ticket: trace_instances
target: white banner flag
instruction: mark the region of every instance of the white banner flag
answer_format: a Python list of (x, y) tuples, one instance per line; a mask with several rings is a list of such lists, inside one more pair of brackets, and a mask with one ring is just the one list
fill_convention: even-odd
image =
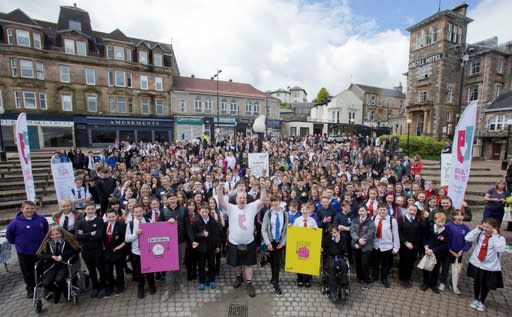
[(451, 161), (452, 157), (451, 153), (442, 153), (441, 156), (441, 171), (440, 186), (448, 186), (451, 175), (450, 176), (451, 170), (451, 166), (452, 162)]
[(268, 177), (269, 175), (269, 158), (268, 153), (249, 153), (248, 158), (248, 166), (251, 170), (251, 175), (257, 177)]
[(472, 156), (473, 142), (475, 133), (477, 106), (477, 102), (473, 101), (465, 109), (457, 124), (454, 134), (454, 138), (452, 146), (452, 159), (448, 191), (448, 196), (452, 199), (454, 208), (459, 209), (461, 208), (470, 174)]
[(29, 139), (27, 122), (25, 113), (20, 113), (17, 119), (16, 126), (16, 133), (15, 138), (17, 146), (18, 152), (19, 157), (22, 170), (27, 198), (27, 200), (35, 202), (36, 194), (33, 176), (32, 171)]
[(75, 188), (75, 181), (73, 168), (71, 162), (66, 162), (62, 163), (51, 163), (51, 167), (54, 184), (58, 201), (65, 199), (73, 199), (71, 189)]

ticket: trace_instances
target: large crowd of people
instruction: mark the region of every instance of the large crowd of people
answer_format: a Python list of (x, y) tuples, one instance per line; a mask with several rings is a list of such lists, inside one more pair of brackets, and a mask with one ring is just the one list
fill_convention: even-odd
[[(205, 139), (189, 143), (171, 143), (117, 142), (96, 156), (92, 151), (85, 154), (78, 149), (60, 150), (52, 158), (53, 162), (73, 162), (77, 185), (71, 191), (72, 199), (60, 201), (49, 230), (45, 218), (38, 215), (32, 202), (23, 202), (20, 212), (7, 228), (7, 237), (16, 247), (27, 289), (27, 296), (31, 298), (34, 286), (33, 265), (37, 259), (45, 259), (54, 273), (45, 280), (46, 297), (58, 301), (61, 295), (63, 272), (58, 264), (79, 250), (92, 283), (91, 297), (108, 297), (122, 294), (125, 288), (125, 275), (131, 276), (138, 286), (137, 298), (144, 298), (146, 281), (151, 295), (157, 292), (156, 280), (166, 279), (161, 299), (166, 300), (186, 282), (179, 271), (141, 274), (138, 239), (141, 223), (168, 221), (177, 223), (180, 261), (189, 281), (198, 279), (198, 291), (217, 288), (216, 277), (225, 263), (235, 271), (234, 289), (245, 285), (249, 297), (256, 294), (253, 283), (254, 265), (270, 263), (271, 283), (277, 296), (281, 296), (280, 276), (289, 225), (323, 230), (323, 260), (325, 272), (332, 278), (336, 269), (346, 270), (338, 261), (345, 257), (352, 265), (356, 281), (364, 291), (377, 281), (387, 288), (394, 284), (408, 289), (413, 283), (412, 274), (419, 258), (435, 256), (434, 268), (424, 269), (419, 288), (439, 293), (450, 287), (455, 294), (460, 294), (458, 283), (463, 255), (474, 245), (467, 272), (474, 280), (474, 300), (469, 306), (484, 312), (487, 292), (503, 286), (500, 257), (505, 248), (505, 240), (499, 232), (504, 213), (505, 199), (509, 194), (506, 183), (501, 180), (484, 196), (487, 203), (481, 225), (471, 229), (464, 222), (472, 218), (470, 206), (455, 210), (445, 188), (422, 176), (423, 164), (419, 156), (411, 158), (399, 147), (397, 138), (381, 140), (354, 136), (345, 143), (329, 143), (321, 136), (257, 139), (250, 135), (237, 135), (211, 146)], [(250, 152), (269, 152), (268, 176), (253, 175), (248, 163)], [(348, 277), (342, 279), (342, 292), (335, 292), (336, 282), (332, 279), (328, 282), (330, 299), (336, 301), (347, 296)], [(298, 273), (296, 287), (311, 287), (312, 276)], [(398, 256), (398, 282), (390, 281), (389, 274)]]

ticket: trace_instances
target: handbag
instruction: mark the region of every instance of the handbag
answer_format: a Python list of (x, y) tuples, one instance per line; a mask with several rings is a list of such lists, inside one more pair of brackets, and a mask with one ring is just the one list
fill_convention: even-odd
[(504, 221), (508, 222), (512, 222), (511, 208), (510, 206), (506, 206), (504, 209), (504, 214), (503, 221), (506, 222)]
[(418, 264), (417, 267), (420, 269), (428, 271), (432, 271), (437, 263), (436, 258), (434, 255), (424, 255), (423, 257)]

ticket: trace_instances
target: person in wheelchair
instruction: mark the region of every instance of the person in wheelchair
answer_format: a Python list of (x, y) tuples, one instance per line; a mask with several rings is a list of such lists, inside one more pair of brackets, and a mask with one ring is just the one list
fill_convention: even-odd
[(42, 284), (45, 291), (45, 299), (49, 300), (53, 298), (55, 303), (59, 301), (61, 296), (62, 290), (66, 289), (66, 285), (65, 280), (68, 275), (67, 261), (80, 253), (80, 245), (70, 233), (58, 225), (53, 225), (50, 228), (36, 253), (39, 259), (44, 261), (43, 268)]
[[(331, 225), (329, 228), (330, 237), (324, 241), (324, 246), (323, 250), (325, 255), (324, 269), (327, 274), (328, 283), (329, 297), (333, 302), (337, 302), (339, 299), (344, 300), (348, 297), (348, 268), (346, 256), (347, 256), (347, 247), (346, 236), (341, 234), (339, 230), (335, 225)], [(339, 278), (341, 288), (338, 299), (338, 290), (337, 284)]]

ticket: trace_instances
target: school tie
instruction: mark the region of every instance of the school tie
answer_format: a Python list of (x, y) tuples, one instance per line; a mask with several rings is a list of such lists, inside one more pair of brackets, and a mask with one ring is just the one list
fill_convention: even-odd
[(369, 209), (370, 217), (373, 217), (374, 201), (372, 198), (369, 203)]
[(307, 220), (308, 219), (304, 218), (304, 227), (307, 227)]
[(81, 189), (78, 189), (77, 194), (77, 198), (80, 199), (81, 199)]
[(112, 225), (113, 224), (109, 223), (107, 229), (107, 239), (108, 243), (111, 243), (112, 241)]
[(484, 239), (483, 237), (482, 243), (478, 254), (478, 258), (482, 263), (485, 259), (487, 254), (488, 247), (488, 244), (489, 236), (486, 234), (484, 234)]
[(380, 219), (378, 223), (376, 235), (377, 238), (380, 239), (382, 238), (382, 227), (383, 217), (380, 217)]
[(193, 214), (189, 213), (189, 221), (191, 225), (193, 222)]
[(158, 222), (159, 220), (159, 212), (158, 211), (154, 211), (154, 218), (155, 222)]
[(68, 230), (69, 221), (69, 217), (67, 214), (64, 219), (63, 226), (64, 229), (67, 230)]
[(280, 241), (280, 221), (279, 216), (280, 215), (276, 214), (275, 231), (275, 241), (278, 242)]

